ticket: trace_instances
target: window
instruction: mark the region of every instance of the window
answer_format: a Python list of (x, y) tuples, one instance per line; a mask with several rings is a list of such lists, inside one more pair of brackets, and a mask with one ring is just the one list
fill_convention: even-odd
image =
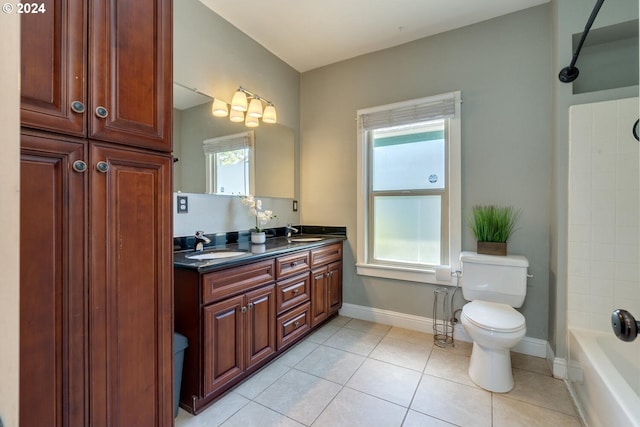
[(210, 139), (203, 141), (203, 148), (205, 155), (206, 194), (239, 195), (253, 194), (253, 171), (254, 167), (253, 156), (254, 135), (253, 131), (230, 135)]
[(456, 264), (461, 244), (460, 189), (460, 92), (377, 107), (358, 111), (359, 178), (358, 183), (358, 256), (357, 269), (359, 274), (424, 282), (434, 281), (435, 267)]

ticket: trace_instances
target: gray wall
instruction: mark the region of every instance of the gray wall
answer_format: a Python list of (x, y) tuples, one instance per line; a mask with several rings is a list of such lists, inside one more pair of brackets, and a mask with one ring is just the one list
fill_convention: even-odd
[[(549, 275), (550, 291), (550, 300), (549, 341), (557, 357), (566, 357), (566, 280), (567, 248), (568, 164), (568, 108), (573, 105), (638, 96), (638, 85), (633, 86), (574, 95), (572, 85), (559, 82), (557, 75), (560, 70), (571, 62), (573, 52), (572, 35), (582, 32), (595, 2), (587, 2), (583, 0), (553, 0), (551, 4), (554, 29), (554, 52), (553, 59), (554, 65), (551, 76), (554, 94), (553, 105), (553, 182), (552, 217), (550, 233), (552, 250)], [(617, 0), (604, 3), (592, 27), (593, 30), (638, 18), (638, 0)], [(577, 67), (581, 67), (581, 62), (578, 58)]]
[[(549, 272), (552, 171), (552, 36), (551, 7), (547, 4), (307, 72), (301, 75), (301, 188), (302, 223), (316, 223), (346, 225), (349, 233), (345, 261), (345, 302), (415, 315), (432, 317), (433, 287), (426, 284), (369, 278), (355, 275), (356, 231), (356, 110), (379, 105), (458, 90), (462, 90), (462, 198), (463, 216), (467, 215), (473, 205), (483, 203), (509, 204), (522, 209), (520, 228), (509, 241), (509, 253), (525, 255), (530, 261), (532, 274), (523, 311), (527, 319), (528, 336), (544, 339), (548, 338)], [(463, 250), (475, 250), (475, 240), (464, 223)]]

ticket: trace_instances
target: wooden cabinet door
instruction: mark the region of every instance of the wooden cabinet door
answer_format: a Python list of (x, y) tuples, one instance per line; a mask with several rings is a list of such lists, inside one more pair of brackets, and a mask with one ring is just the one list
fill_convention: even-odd
[(86, 136), (85, 113), (73, 111), (74, 102), (86, 107), (86, 76), (87, 4), (86, 0), (45, 0), (40, 2), (47, 10), (43, 13), (29, 13), (21, 14), (21, 122), (23, 126), (81, 136)]
[(168, 152), (172, 150), (171, 140), (172, 100), (172, 0), (137, 0), (133, 1), (103, 0), (93, 0), (89, 12), (89, 90), (90, 98), (87, 114), (89, 122), (89, 137), (96, 139)]
[(276, 297), (275, 284), (264, 287), (246, 294), (247, 309), (245, 313), (247, 317), (246, 322), (246, 341), (247, 363), (246, 367), (249, 368), (272, 354), (276, 351)]
[(90, 397), (92, 426), (154, 426), (171, 425), (173, 421), (173, 401), (172, 372), (173, 354), (172, 341), (173, 335), (171, 177), (171, 156), (111, 147), (91, 143), (90, 148), (90, 242), (90, 361), (91, 390)]
[(327, 288), (328, 296), (327, 294), (328, 314), (329, 316), (337, 312), (342, 307), (342, 262), (335, 262), (327, 266), (328, 282)]
[(77, 161), (84, 161), (86, 157), (84, 144), (52, 139), (31, 135), (21, 135), (20, 248), (20, 426), (88, 426), (88, 413), (85, 408), (86, 307), (85, 217), (86, 207), (86, 173), (74, 171), (72, 165)]
[(328, 308), (327, 299), (328, 294), (327, 289), (328, 283), (327, 268), (325, 267), (318, 268), (311, 270), (311, 326), (314, 327), (328, 317), (327, 306)]
[(243, 294), (205, 307), (204, 312), (204, 392), (206, 396), (243, 373), (245, 368), (244, 345), (245, 330), (244, 323), (245, 300)]

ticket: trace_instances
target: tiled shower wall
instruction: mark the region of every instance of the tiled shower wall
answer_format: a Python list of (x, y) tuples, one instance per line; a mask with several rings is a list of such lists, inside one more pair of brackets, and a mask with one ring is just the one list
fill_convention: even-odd
[(569, 161), (568, 260), (568, 326), (611, 332), (610, 315), (615, 308), (624, 308), (640, 317), (639, 245), (640, 225), (639, 145), (632, 133), (633, 124), (638, 118), (638, 98), (571, 106), (570, 111)]

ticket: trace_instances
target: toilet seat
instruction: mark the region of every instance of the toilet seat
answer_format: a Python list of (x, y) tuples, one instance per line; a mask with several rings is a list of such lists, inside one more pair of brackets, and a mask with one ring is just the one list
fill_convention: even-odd
[(462, 315), (472, 324), (479, 328), (491, 331), (500, 332), (516, 332), (527, 327), (524, 316), (519, 312), (509, 305), (485, 301), (476, 300), (466, 304), (463, 308)]

